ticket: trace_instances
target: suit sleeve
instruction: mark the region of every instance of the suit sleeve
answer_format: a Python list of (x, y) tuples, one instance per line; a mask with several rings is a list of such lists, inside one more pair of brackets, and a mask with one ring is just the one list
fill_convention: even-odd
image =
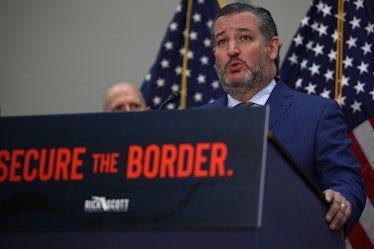
[(351, 149), (351, 141), (348, 135), (346, 126), (343, 120), (343, 115), (338, 105), (335, 101), (327, 101), (325, 107), (322, 112), (318, 123), (316, 135), (316, 147), (315, 157), (320, 184), (323, 190), (332, 189), (342, 194), (352, 205), (352, 212), (347, 225), (347, 234), (358, 219), (364, 208), (366, 200), (366, 194), (367, 188), (361, 173), (361, 167), (354, 155)]

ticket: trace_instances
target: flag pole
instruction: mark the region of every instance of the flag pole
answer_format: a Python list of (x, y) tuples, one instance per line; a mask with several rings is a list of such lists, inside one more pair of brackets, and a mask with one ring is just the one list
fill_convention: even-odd
[(344, 17), (344, 0), (338, 0), (338, 5), (337, 26), (337, 30), (338, 36), (336, 46), (336, 66), (335, 87), (335, 99), (339, 104), (341, 108), (342, 106), (342, 99), (343, 93), (342, 95), (343, 81), (343, 45)]
[[(183, 62), (182, 69), (183, 67), (182, 74), (181, 85), (181, 89), (180, 94), (181, 92), (180, 105), (180, 109), (186, 109), (187, 103), (187, 78), (188, 60), (189, 40), (189, 35), (191, 23), (191, 16), (192, 6), (193, 0), (188, 0), (187, 6), (186, 19), (186, 24), (184, 40), (184, 49)], [(221, 8), (226, 5), (225, 4), (224, 0), (217, 0), (217, 2), (220, 8)]]
[(224, 0), (217, 0), (219, 7), (221, 8), (225, 6)]
[(187, 78), (188, 60), (189, 40), (190, 24), (191, 20), (192, 0), (188, 0), (188, 3), (186, 15), (186, 25), (184, 37), (184, 50), (182, 70), (181, 89), (180, 109), (185, 109), (186, 107), (187, 87)]

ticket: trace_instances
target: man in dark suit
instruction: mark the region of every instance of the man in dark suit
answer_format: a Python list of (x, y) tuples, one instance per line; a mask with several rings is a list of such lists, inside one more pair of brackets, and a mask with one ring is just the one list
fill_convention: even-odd
[(245, 103), (255, 106), (270, 105), (270, 111), (269, 128), (301, 166), (316, 182), (324, 192), (326, 201), (332, 204), (326, 214), (326, 219), (332, 230), (339, 229), (346, 225), (346, 235), (352, 226), (359, 218), (365, 205), (367, 188), (361, 174), (361, 168), (350, 148), (351, 142), (347, 135), (347, 130), (342, 118), (342, 113), (338, 105), (335, 101), (317, 96), (313, 96), (292, 90), (276, 77), (277, 73), (278, 52), (280, 44), (275, 23), (269, 12), (265, 9), (241, 3), (234, 3), (226, 6), (222, 9), (215, 20), (213, 27), (214, 46), (213, 51), (216, 58), (216, 69), (226, 94), (216, 101), (201, 107), (204, 108), (233, 107), (241, 103)]

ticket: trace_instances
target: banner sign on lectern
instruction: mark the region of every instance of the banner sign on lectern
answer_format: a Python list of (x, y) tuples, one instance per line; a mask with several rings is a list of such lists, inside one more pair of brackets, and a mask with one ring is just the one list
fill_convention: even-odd
[(268, 109), (261, 108), (169, 111), (156, 111), (133, 113), (103, 113), (10, 117), (0, 117), (0, 231), (19, 231), (104, 229), (108, 228), (124, 229), (256, 228), (261, 225), (262, 200), (264, 181), (267, 121)]

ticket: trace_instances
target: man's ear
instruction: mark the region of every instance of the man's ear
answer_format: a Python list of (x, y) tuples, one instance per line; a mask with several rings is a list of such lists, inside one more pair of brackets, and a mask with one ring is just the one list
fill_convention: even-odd
[(269, 48), (269, 55), (271, 58), (271, 59), (275, 60), (277, 57), (278, 56), (280, 43), (279, 38), (278, 36), (273, 36), (275, 37), (272, 37), (268, 44)]

